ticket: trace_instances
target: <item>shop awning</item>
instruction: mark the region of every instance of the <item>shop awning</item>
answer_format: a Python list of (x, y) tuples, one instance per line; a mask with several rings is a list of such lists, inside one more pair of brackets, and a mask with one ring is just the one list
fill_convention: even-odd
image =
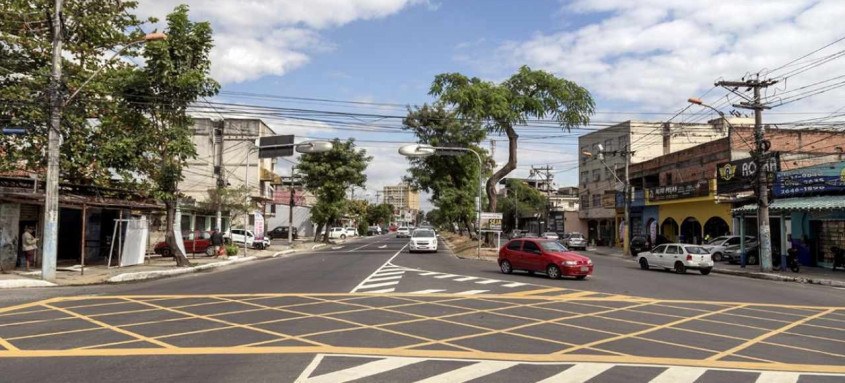
[[(845, 195), (838, 195), (836, 196), (825, 196), (801, 197), (778, 199), (770, 203), (769, 208), (770, 211), (812, 211), (835, 210), (845, 210)], [(756, 212), (757, 208), (757, 204), (750, 204), (739, 208), (732, 209), (732, 213), (743, 213)]]

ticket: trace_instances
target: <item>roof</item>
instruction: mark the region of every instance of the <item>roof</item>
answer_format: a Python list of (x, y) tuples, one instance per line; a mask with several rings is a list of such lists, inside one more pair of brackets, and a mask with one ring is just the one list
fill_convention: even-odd
[[(845, 210), (845, 196), (841, 195), (829, 196), (799, 197), (792, 198), (778, 199), (770, 203), (769, 208), (770, 211), (790, 211), (794, 210), (803, 211), (844, 210)], [(742, 207), (733, 209), (733, 213), (755, 212), (757, 208), (757, 204), (750, 204)]]

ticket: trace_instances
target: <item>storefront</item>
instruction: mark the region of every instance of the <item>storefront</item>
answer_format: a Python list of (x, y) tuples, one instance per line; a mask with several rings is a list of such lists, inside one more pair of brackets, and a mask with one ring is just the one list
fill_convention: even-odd
[(692, 182), (647, 189), (646, 206), (658, 207), (657, 217), (654, 217), (659, 233), (671, 241), (685, 243), (702, 243), (707, 239), (732, 233), (731, 216), (731, 206), (727, 204), (719, 204), (715, 202), (715, 180), (702, 180)]

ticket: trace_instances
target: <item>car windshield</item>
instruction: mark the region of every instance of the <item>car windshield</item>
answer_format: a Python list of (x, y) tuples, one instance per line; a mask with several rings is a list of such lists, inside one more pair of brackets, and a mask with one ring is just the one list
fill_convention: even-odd
[(692, 254), (709, 254), (709, 252), (705, 249), (701, 247), (697, 246), (685, 246), (687, 253)]
[(584, 235), (575, 233), (576, 234), (570, 234), (569, 238), (572, 239), (583, 239), (583, 236)]
[(707, 242), (708, 245), (715, 245), (719, 244), (728, 238), (729, 237), (717, 237)]
[(566, 247), (563, 246), (563, 245), (556, 241), (542, 241), (544, 242), (540, 242), (540, 244), (545, 251), (554, 252), (563, 252), (568, 251)]
[(431, 238), (435, 237), (434, 231), (430, 230), (417, 230), (415, 231), (414, 231), (412, 236), (415, 238)]

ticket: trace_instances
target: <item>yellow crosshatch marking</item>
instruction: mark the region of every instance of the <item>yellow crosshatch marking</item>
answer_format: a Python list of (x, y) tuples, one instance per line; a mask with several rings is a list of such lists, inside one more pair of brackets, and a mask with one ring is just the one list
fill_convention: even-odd
[[(663, 300), (584, 292), (560, 295), (560, 289), (538, 289), (518, 294), (498, 295), (418, 294), (263, 294), (91, 296), (54, 298), (0, 309), (0, 357), (96, 356), (309, 353), (442, 358), (467, 358), (535, 362), (596, 362), (649, 364), (784, 371), (845, 373), (845, 354), (837, 352), (845, 341), (845, 332), (834, 326), (845, 321), (845, 308), (742, 303)], [(794, 364), (780, 357), (784, 350), (796, 350), (819, 356), (819, 365)], [(808, 340), (820, 346), (815, 350), (806, 348)], [(732, 317), (743, 323), (729, 323)]]

